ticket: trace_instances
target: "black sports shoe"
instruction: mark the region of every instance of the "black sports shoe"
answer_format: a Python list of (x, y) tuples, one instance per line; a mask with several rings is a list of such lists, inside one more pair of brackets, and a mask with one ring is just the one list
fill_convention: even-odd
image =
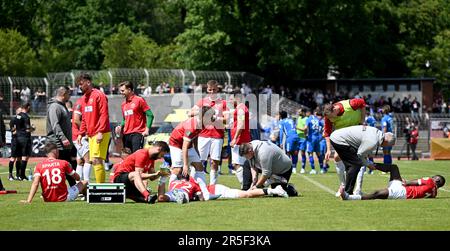
[(155, 193), (154, 195), (150, 195), (148, 198), (148, 203), (151, 204), (155, 204), (156, 201), (158, 197)]

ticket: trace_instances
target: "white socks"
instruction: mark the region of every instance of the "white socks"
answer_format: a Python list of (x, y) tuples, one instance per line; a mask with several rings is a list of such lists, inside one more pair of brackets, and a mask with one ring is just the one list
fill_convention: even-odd
[(214, 170), (211, 169), (210, 174), (210, 185), (215, 184), (217, 183), (218, 173), (218, 171)]
[(76, 173), (80, 176), (80, 180), (83, 179), (83, 166), (79, 165), (77, 165), (76, 168)]
[(362, 189), (363, 177), (367, 167), (363, 166), (358, 173), (357, 178), (355, 185), (353, 194), (356, 195), (361, 195)]
[(236, 176), (241, 186), (242, 186), (243, 182), (243, 168), (241, 165), (236, 171)]
[[(89, 163), (85, 163), (83, 166), (83, 179), (84, 181), (88, 181), (90, 180), (90, 176), (92, 164)], [(77, 168), (78, 170), (78, 167)]]
[(336, 171), (339, 179), (339, 184), (340, 186), (343, 185), (345, 186), (345, 178), (346, 174), (345, 170), (345, 166), (343, 162), (344, 161), (339, 161), (335, 163), (336, 167)]
[(206, 184), (206, 175), (204, 171), (195, 171), (195, 168), (194, 171), (194, 175), (190, 177), (193, 177), (195, 181), (196, 180), (199, 178)]
[(207, 188), (206, 184), (201, 178), (197, 178), (196, 181), (199, 185), (205, 201), (209, 200), (210, 196), (210, 194)]
[(169, 180), (169, 184), (173, 182), (175, 180), (177, 180), (177, 175), (173, 174), (171, 174)]

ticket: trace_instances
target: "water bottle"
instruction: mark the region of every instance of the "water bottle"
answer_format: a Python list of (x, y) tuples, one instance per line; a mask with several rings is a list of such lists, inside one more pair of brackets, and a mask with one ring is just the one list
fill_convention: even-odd
[(33, 175), (32, 168), (29, 168), (29, 172), (28, 179), (30, 181), (32, 181), (33, 177)]

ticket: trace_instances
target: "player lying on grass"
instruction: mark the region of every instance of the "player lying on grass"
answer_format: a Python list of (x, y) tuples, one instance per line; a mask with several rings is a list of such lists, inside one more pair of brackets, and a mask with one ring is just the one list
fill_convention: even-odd
[(436, 175), (430, 178), (426, 177), (420, 179), (407, 181), (402, 179), (397, 165), (384, 165), (382, 169), (376, 168), (385, 172), (390, 172), (390, 181), (387, 188), (378, 190), (371, 194), (355, 195), (350, 195), (344, 191), (344, 186), (340, 187), (341, 197), (344, 200), (363, 200), (386, 199), (408, 199), (431, 198), (435, 198), (437, 195), (437, 190), (445, 184), (445, 178), (440, 175)]
[[(31, 203), (38, 189), (39, 184), (41, 184), (42, 196), (45, 202), (58, 202), (71, 201), (75, 200), (80, 192), (86, 194), (87, 181), (80, 181), (80, 177), (71, 167), (67, 161), (57, 159), (59, 155), (59, 151), (55, 143), (47, 143), (44, 147), (44, 149), (47, 154), (48, 159), (38, 164), (35, 168), (33, 181), (27, 200), (21, 200), (22, 203)], [(66, 174), (72, 176), (78, 183), (75, 185), (67, 188), (66, 181)]]
[(217, 184), (206, 186), (206, 185), (201, 178), (194, 179), (188, 175), (187, 177), (182, 177), (169, 183), (169, 191), (165, 193), (165, 177), (161, 177), (158, 189), (158, 202), (176, 202), (180, 204), (187, 203), (194, 200), (201, 200), (199, 201), (211, 200), (219, 198), (227, 199), (248, 198), (260, 197), (267, 195), (275, 195), (288, 198), (287, 192), (279, 185), (275, 188), (254, 189), (252, 190), (244, 191), (237, 189), (233, 189), (223, 185)]

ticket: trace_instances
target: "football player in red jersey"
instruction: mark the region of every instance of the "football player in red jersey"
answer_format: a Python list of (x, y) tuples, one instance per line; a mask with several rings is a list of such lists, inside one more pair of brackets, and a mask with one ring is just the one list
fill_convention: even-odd
[(238, 189), (233, 189), (224, 185), (218, 184), (212, 184), (208, 186), (199, 178), (195, 180), (190, 176), (184, 177), (184, 176), (179, 179), (172, 181), (169, 185), (169, 191), (165, 193), (165, 178), (161, 177), (158, 189), (158, 202), (175, 202), (182, 204), (195, 200), (203, 201), (212, 200), (220, 198), (228, 199), (249, 198), (260, 197), (268, 195), (275, 195), (287, 198), (289, 197), (286, 191), (279, 185), (275, 188), (256, 189), (245, 191)]
[(124, 183), (126, 190), (126, 197), (138, 202), (153, 203), (157, 196), (152, 197), (146, 187), (145, 180), (150, 180), (152, 181), (162, 176), (169, 175), (169, 173), (159, 171), (157, 172), (154, 171), (154, 163), (157, 159), (161, 158), (170, 151), (167, 143), (162, 141), (157, 141), (149, 149), (141, 149), (128, 156), (121, 162), (114, 165), (114, 172), (111, 178), (111, 183)]
[(180, 173), (186, 177), (189, 173), (189, 166), (191, 165), (196, 169), (195, 174), (191, 175), (196, 178), (199, 177), (206, 182), (206, 177), (202, 163), (201, 163), (199, 155), (192, 145), (192, 140), (198, 136), (202, 130), (203, 126), (210, 125), (213, 121), (213, 109), (207, 106), (201, 107), (201, 112), (181, 123), (172, 131), (169, 141), (170, 153), (172, 161), (172, 172), (169, 183), (177, 178)]
[(201, 107), (208, 106), (214, 109), (215, 115), (214, 123), (210, 125), (205, 125), (198, 138), (198, 144), (197, 144), (200, 157), (206, 168), (208, 156), (210, 157), (212, 161), (211, 165), (210, 180), (210, 184), (215, 184), (217, 181), (220, 159), (221, 161), (221, 154), (224, 138), (225, 127), (227, 116), (223, 113), (228, 110), (226, 100), (222, 99), (219, 94), (219, 83), (215, 80), (209, 80), (207, 83), (207, 97), (204, 98), (198, 101), (191, 110), (190, 116), (193, 116), (199, 112)]
[[(41, 183), (42, 195), (45, 202), (58, 202), (71, 201), (75, 200), (80, 192), (84, 194), (86, 193), (87, 181), (81, 181), (79, 176), (71, 167), (67, 161), (58, 159), (59, 153), (57, 146), (53, 143), (47, 143), (44, 148), (48, 158), (42, 162), (38, 164), (35, 168), (33, 181), (27, 200), (22, 200), (23, 203), (31, 203), (37, 191), (39, 185)], [(72, 176), (78, 183), (71, 187), (67, 188), (65, 174)]]
[(149, 128), (151, 128), (154, 116), (148, 104), (142, 97), (135, 95), (133, 83), (126, 81), (119, 84), (119, 90), (125, 99), (121, 105), (123, 120), (121, 124), (115, 128), (116, 133), (119, 135), (123, 128), (123, 147), (131, 149), (131, 154), (143, 147), (144, 137), (149, 136)]
[(430, 178), (426, 177), (420, 179), (407, 181), (402, 179), (397, 165), (391, 165), (375, 164), (378, 170), (386, 172), (390, 172), (390, 181), (387, 188), (378, 190), (371, 194), (355, 195), (350, 195), (344, 191), (344, 187), (340, 187), (341, 197), (344, 200), (363, 200), (386, 199), (408, 199), (431, 198), (435, 198), (437, 195), (437, 190), (445, 184), (445, 178), (440, 175), (436, 175)]

